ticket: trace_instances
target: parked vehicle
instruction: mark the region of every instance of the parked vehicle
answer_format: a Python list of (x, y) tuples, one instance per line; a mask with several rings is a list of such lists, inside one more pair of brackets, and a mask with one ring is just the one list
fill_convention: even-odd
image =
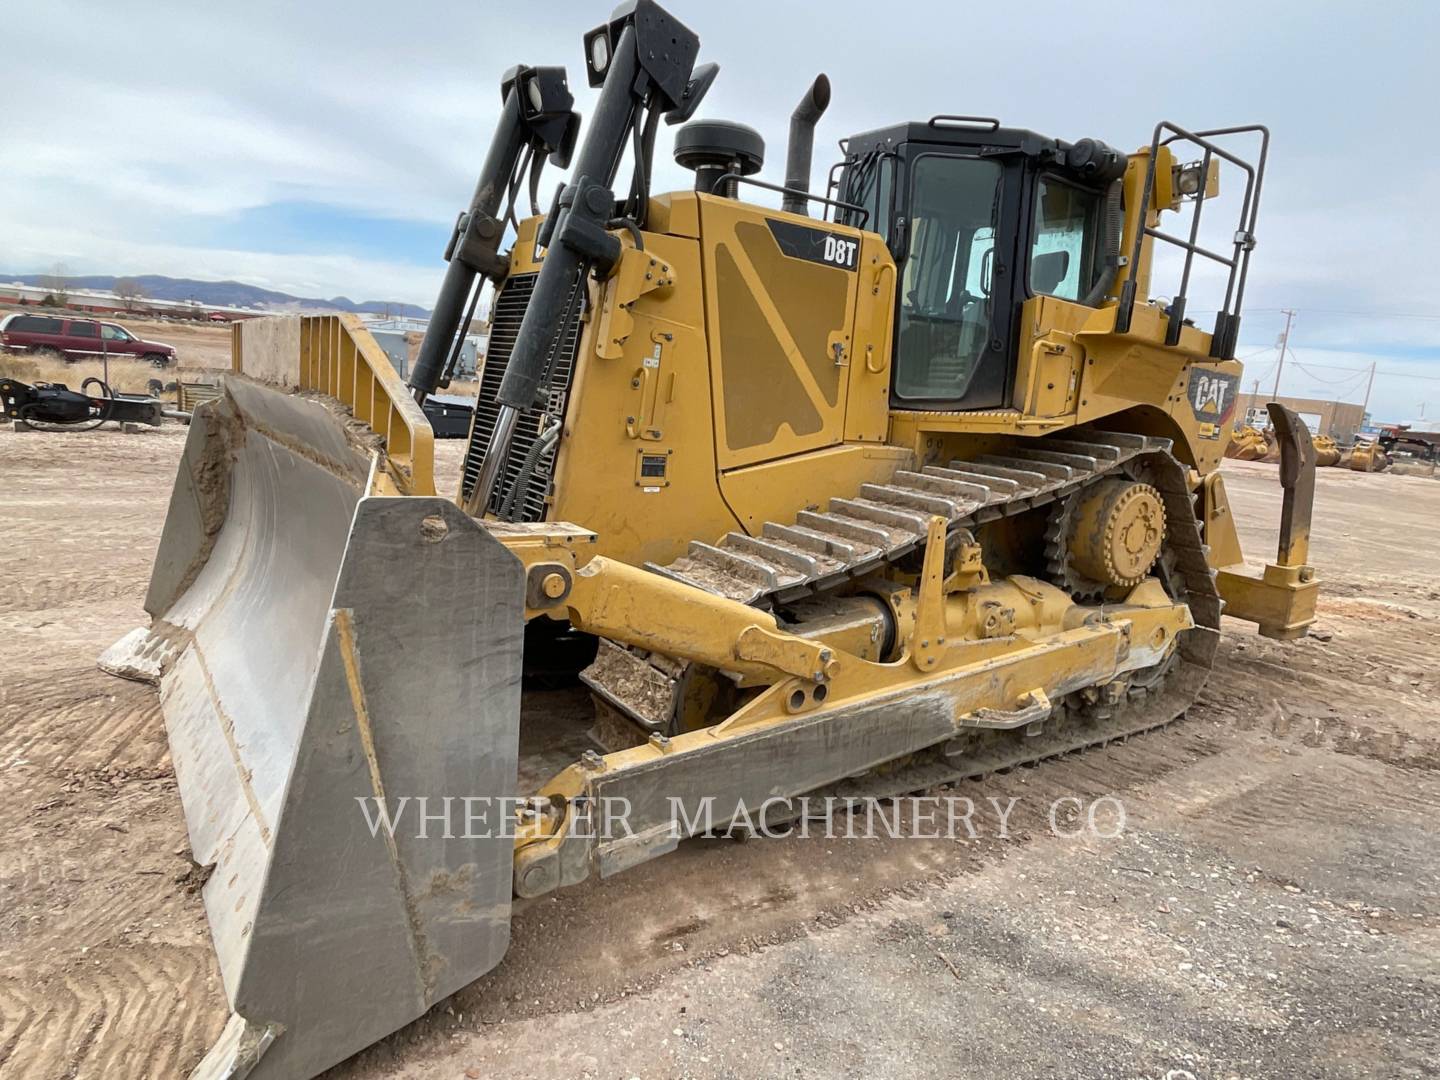
[(15, 313), (0, 318), (0, 347), (23, 352), (54, 351), (69, 360), (101, 355), (138, 357), (157, 367), (164, 367), (176, 361), (176, 349), (169, 344), (141, 339), (118, 324), (90, 319), (22, 313)]

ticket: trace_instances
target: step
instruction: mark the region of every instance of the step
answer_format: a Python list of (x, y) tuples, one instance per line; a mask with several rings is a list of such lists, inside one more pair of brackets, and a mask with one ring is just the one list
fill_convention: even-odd
[(865, 499), (837, 499), (831, 499), (830, 507), (832, 511), (860, 520), (884, 525), (894, 530), (911, 534), (904, 542), (911, 542), (926, 535), (931, 514), (911, 511)]
[(961, 516), (960, 504), (954, 499), (894, 484), (883, 484), (865, 483), (860, 486), (860, 494), (863, 499), (873, 502), (887, 504), (928, 514), (936, 514), (951, 519)]
[(977, 458), (978, 462), (1019, 471), (1027, 471), (1037, 473), (1046, 478), (1048, 483), (1065, 482), (1075, 479), (1080, 471), (1069, 466), (1038, 460), (1024, 459), (1012, 456), (987, 454)]
[(897, 471), (894, 477), (896, 484), (911, 489), (932, 492), (955, 501), (958, 509), (956, 516), (963, 516), (987, 501), (989, 494), (988, 490), (977, 489), (975, 485), (931, 473), (928, 469), (923, 472)]
[(725, 537), (720, 546), (723, 550), (731, 550), (763, 560), (776, 567), (785, 568), (811, 578), (834, 572), (841, 567), (834, 559), (823, 559), (774, 539), (758, 538), (737, 532), (731, 532)]
[(782, 541), (795, 547), (847, 563), (855, 561), (857, 557), (857, 545), (833, 536), (800, 526), (786, 526), (767, 521), (762, 528), (763, 538)]
[[(857, 553), (864, 557), (881, 554), (903, 542), (893, 528), (880, 526), (873, 522), (846, 516), (834, 512), (824, 513), (802, 510), (797, 516), (797, 527), (804, 527), (823, 535), (840, 537), (856, 546)], [(913, 535), (907, 528), (904, 532), (907, 537)]]

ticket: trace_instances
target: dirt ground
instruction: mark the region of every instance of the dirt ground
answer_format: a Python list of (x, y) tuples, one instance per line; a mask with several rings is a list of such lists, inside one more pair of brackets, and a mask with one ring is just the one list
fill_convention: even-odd
[[(1440, 555), (1433, 544), (1440, 484), (1417, 477), (1320, 472), (1313, 557), (1326, 583), (1315, 637), (1281, 646), (1228, 619), (1215, 676), (1186, 721), (1123, 744), (957, 788), (979, 806), (974, 840), (697, 840), (653, 863), (522, 907), (506, 961), (425, 1018), (332, 1071), (341, 1078), (624, 1077), (1416, 1077), (1440, 1074), (1440, 790)], [(140, 606), (184, 430), (173, 425), (146, 435), (0, 433), (0, 527), (7, 563), (0, 589), (0, 830), (0, 1075), (29, 1078), (176, 1076), (190, 1069), (219, 1031), (227, 1014), (198, 896), (189, 890), (184, 829), (154, 690), (101, 675), (95, 654), (144, 618)], [(1273, 550), (1278, 489), (1273, 465), (1228, 462), (1225, 472), (1251, 557)], [(1047, 816), (1056, 799), (1072, 797), (1057, 820), (1068, 835), (1074, 813), (1109, 795), (1124, 803), (1120, 837), (1053, 835)], [(584, 709), (577, 693), (554, 690), (528, 708)], [(1016, 800), (1004, 838), (987, 800)]]

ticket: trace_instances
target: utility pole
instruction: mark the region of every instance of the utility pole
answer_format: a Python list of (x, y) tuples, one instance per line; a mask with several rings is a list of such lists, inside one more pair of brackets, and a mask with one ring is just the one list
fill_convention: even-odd
[(1271, 399), (1278, 399), (1281, 377), (1289, 335), (1293, 318), (1298, 313), (1288, 309), (1282, 309), (1282, 313), (1286, 315), (1286, 323), (1280, 339), (1279, 346), (1280, 353), (1276, 371), (1274, 389)]
[(1362, 407), (1362, 419), (1364, 414), (1368, 413), (1368, 403), (1370, 399), (1376, 368), (1376, 363), (1372, 361), (1364, 399), (1364, 403)]

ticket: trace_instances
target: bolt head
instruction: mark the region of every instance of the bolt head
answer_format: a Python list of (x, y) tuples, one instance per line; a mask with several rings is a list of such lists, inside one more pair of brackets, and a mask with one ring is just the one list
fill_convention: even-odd
[(558, 599), (565, 594), (567, 587), (566, 579), (559, 573), (549, 573), (542, 579), (541, 588), (544, 595), (551, 599)]

